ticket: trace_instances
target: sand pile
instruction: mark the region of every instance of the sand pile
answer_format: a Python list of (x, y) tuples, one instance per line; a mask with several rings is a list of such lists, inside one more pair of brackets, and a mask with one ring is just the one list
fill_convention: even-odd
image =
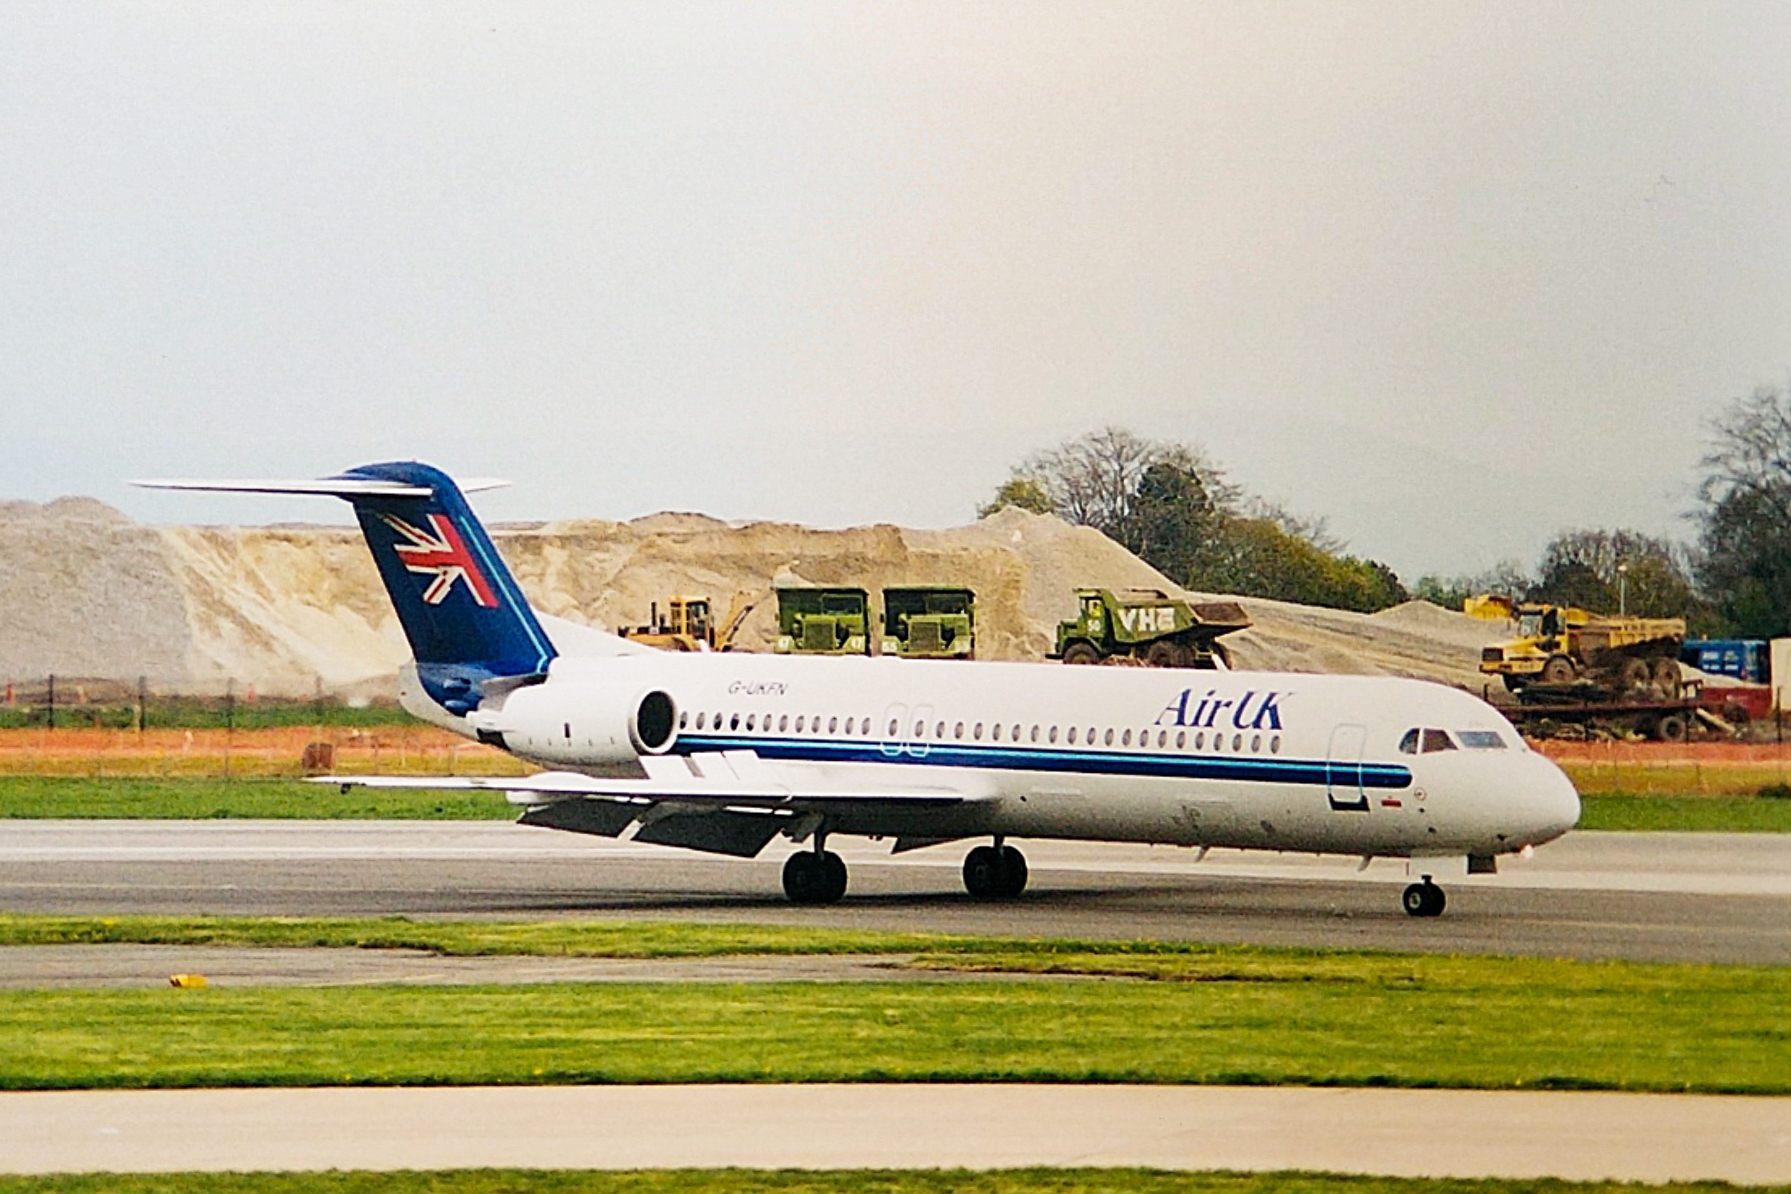
[[(67, 499), (46, 505), (0, 504), (0, 678), (27, 680), (48, 674), (151, 680), (158, 688), (220, 692), (227, 682), (270, 694), (383, 690), (408, 652), (359, 533), (343, 527), (148, 528), (90, 499)], [(661, 514), (625, 523), (589, 520), (493, 527), (493, 536), (533, 602), (547, 612), (608, 629), (646, 621), (650, 604), (673, 594), (708, 596), (722, 612), (737, 591), (758, 599), (738, 639), (742, 649), (768, 650), (777, 633), (772, 578), (791, 573), (812, 582), (878, 589), (891, 584), (960, 583), (978, 592), (978, 655), (992, 659), (1038, 659), (1053, 646), (1055, 622), (1074, 613), (1077, 586), (1171, 588), (1162, 576), (1099, 532), (1010, 508), (973, 526), (921, 532), (884, 525), (825, 531), (778, 523), (730, 524), (696, 514)], [(1478, 650), (1503, 628), (1416, 602), (1371, 616), (1246, 599), (1256, 627), (1229, 639), (1240, 667), (1412, 675), (1478, 688)]]

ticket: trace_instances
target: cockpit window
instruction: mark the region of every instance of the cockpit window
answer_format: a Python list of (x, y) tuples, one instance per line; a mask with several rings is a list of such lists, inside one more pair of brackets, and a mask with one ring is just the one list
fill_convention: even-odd
[(1485, 749), (1506, 749), (1508, 745), (1504, 738), (1497, 731), (1477, 730), (1456, 732), (1463, 747), (1470, 750)]
[(1457, 749), (1456, 744), (1445, 730), (1433, 728), (1413, 728), (1406, 732), (1399, 745), (1401, 753), (1412, 754), (1432, 753)]

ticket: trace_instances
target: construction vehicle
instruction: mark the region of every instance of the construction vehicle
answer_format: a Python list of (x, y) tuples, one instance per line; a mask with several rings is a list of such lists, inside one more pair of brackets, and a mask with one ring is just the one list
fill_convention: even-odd
[(777, 587), (779, 627), (775, 650), (779, 653), (870, 655), (869, 595), (865, 589), (815, 586)]
[(1465, 609), (1480, 616), (1502, 608), (1518, 625), (1520, 636), (1483, 648), (1480, 672), (1499, 676), (1510, 691), (1517, 692), (1532, 684), (1559, 686), (1584, 682), (1626, 696), (1677, 699), (1682, 683), (1678, 657), (1686, 635), (1685, 619), (1593, 615), (1580, 608), (1537, 602), (1517, 602), (1492, 595), (1469, 599)]
[(970, 659), (974, 657), (974, 592), (968, 588), (935, 585), (888, 587), (882, 591), (883, 625), (881, 653), (906, 658)]
[(1053, 657), (1068, 664), (1135, 663), (1158, 667), (1229, 668), (1229, 654), (1219, 637), (1252, 625), (1249, 617), (1237, 602), (1189, 602), (1153, 589), (1110, 590), (1078, 589), (1078, 617), (1059, 624)]
[(658, 603), (651, 603), (648, 625), (622, 628), (621, 635), (633, 641), (669, 651), (730, 651), (742, 623), (758, 602), (749, 592), (739, 592), (733, 597), (727, 617), (718, 625), (713, 621), (711, 602), (706, 598), (674, 596), (667, 599), (665, 617), (661, 618)]

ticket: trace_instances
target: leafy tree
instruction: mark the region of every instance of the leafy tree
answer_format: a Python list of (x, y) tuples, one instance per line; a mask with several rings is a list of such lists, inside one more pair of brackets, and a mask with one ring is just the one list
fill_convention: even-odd
[(1071, 522), (1096, 527), (1176, 582), (1193, 588), (1370, 611), (1406, 600), (1406, 592), (1386, 565), (1345, 556), (1322, 520), (1301, 518), (1238, 489), (1194, 446), (1152, 442), (1112, 425), (1028, 458), (1015, 471), (983, 513), (1043, 495), (1052, 511)]
[(1054, 512), (1054, 505), (1051, 498), (1037, 481), (1020, 475), (1014, 475), (1000, 486), (991, 502), (978, 508), (978, 519), (986, 518), (1009, 506), (1013, 506), (1037, 514), (1048, 514)]
[(1698, 490), (1702, 500), (1699, 581), (1737, 634), (1768, 637), (1791, 633), (1791, 397), (1777, 387), (1761, 387), (1745, 398), (1738, 399), (1712, 420), (1712, 448), (1701, 463), (1706, 472)]
[(1484, 572), (1447, 578), (1429, 574), (1419, 579), (1413, 595), (1449, 610), (1460, 611), (1468, 597), (1493, 593), (1520, 599), (1530, 593), (1537, 582), (1514, 560), (1507, 560)]
[(1681, 617), (1692, 615), (1697, 604), (1684, 550), (1665, 540), (1633, 531), (1578, 530), (1559, 533), (1545, 548), (1540, 565), (1540, 577), (1530, 594), (1533, 598), (1604, 613), (1623, 611), (1644, 616)]

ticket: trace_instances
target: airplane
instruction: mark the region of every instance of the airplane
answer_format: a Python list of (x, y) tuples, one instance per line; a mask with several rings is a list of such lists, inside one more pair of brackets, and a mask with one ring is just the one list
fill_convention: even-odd
[[(347, 787), (479, 788), (505, 792), (526, 825), (636, 840), (750, 859), (779, 835), (800, 846), (782, 868), (783, 892), (796, 904), (834, 904), (847, 892), (847, 866), (826, 844), (835, 835), (891, 840), (893, 853), (978, 839), (961, 868), (965, 890), (978, 899), (1014, 899), (1027, 887), (1028, 863), (1012, 839), (1080, 840), (1241, 849), (1415, 860), (1465, 856), (1468, 874), (1495, 873), (1497, 856), (1529, 851), (1566, 833), (1579, 820), (1579, 795), (1561, 769), (1528, 746), (1505, 717), (1474, 695), (1436, 683), (1396, 677), (725, 653), (667, 653), (533, 610), (464, 496), (503, 482), (456, 483), (442, 471), (418, 462), (386, 462), (311, 481), (140, 481), (148, 487), (335, 496), (351, 504), (415, 657), (400, 671), (400, 701), (413, 715), (547, 769), (526, 778), (326, 777)], [(1402, 891), (1401, 908), (1415, 918), (1441, 915), (1447, 900), (1427, 873)]]

